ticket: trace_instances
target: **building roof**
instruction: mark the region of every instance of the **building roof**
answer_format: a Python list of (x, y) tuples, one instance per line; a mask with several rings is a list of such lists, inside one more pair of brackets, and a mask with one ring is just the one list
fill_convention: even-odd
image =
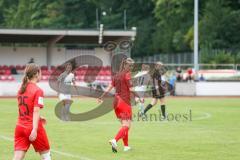
[[(99, 42), (99, 37), (101, 33), (99, 30), (59, 30), (39, 29), (0, 29), (0, 43), (47, 43), (51, 41), (62, 44), (71, 44), (75, 43), (80, 44), (98, 44)], [(102, 33), (102, 43), (104, 43), (110, 41), (116, 41), (124, 39), (135, 39), (136, 33), (136, 29), (131, 29), (133, 30), (104, 30)]]

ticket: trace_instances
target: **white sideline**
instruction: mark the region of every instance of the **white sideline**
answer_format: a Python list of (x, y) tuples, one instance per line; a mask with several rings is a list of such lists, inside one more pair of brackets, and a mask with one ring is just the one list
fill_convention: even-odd
[(68, 153), (59, 151), (52, 149), (51, 148), (51, 152), (56, 153), (60, 155), (67, 156), (65, 157), (70, 157), (82, 160), (93, 160), (91, 159), (86, 157), (75, 155)]
[[(64, 156), (73, 158), (81, 160), (94, 160), (86, 157), (75, 155), (69, 153), (63, 152), (57, 150), (51, 149), (51, 152)], [(0, 135), (0, 138), (4, 140), (13, 142), (13, 138), (8, 137), (6, 136)]]
[(0, 137), (1, 139), (13, 142), (13, 139), (2, 135), (0, 135)]
[(193, 118), (193, 121), (198, 120), (208, 119), (209, 118), (213, 116), (209, 113), (205, 112), (202, 113), (205, 115), (201, 116), (197, 117), (198, 118)]

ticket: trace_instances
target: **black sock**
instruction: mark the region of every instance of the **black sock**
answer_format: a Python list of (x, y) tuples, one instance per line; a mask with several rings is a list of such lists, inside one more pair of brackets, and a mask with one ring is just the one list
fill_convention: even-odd
[(161, 110), (163, 117), (166, 117), (165, 109), (165, 105), (161, 105)]
[(144, 114), (150, 109), (154, 106), (150, 104), (144, 109)]

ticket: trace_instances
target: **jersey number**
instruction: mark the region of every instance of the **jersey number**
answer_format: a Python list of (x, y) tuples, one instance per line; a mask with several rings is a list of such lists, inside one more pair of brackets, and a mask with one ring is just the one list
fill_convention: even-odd
[[(27, 105), (25, 100), (29, 97), (26, 96), (19, 96), (18, 98), (19, 106), (19, 110), (20, 116), (30, 115), (29, 114), (29, 110), (28, 105)], [(24, 107), (25, 109), (26, 110), (21, 110), (20, 107)]]

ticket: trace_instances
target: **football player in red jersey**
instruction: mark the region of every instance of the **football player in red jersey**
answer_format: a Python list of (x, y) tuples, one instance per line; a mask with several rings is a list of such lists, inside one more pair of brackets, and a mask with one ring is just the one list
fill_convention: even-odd
[[(109, 85), (107, 89), (99, 98), (99, 102), (101, 102), (103, 97), (114, 88), (115, 88), (115, 96), (113, 104), (114, 106), (115, 113), (117, 117), (120, 121), (121, 123), (121, 127), (114, 139), (110, 140), (109, 142), (112, 148), (112, 152), (117, 152), (117, 144), (118, 140), (122, 139), (124, 144), (124, 151), (127, 151), (131, 149), (128, 145), (128, 133), (131, 125), (132, 115), (132, 110), (130, 102), (130, 98), (131, 88), (132, 86), (130, 81), (131, 77), (130, 71), (132, 66), (133, 66), (134, 61), (130, 58), (126, 58), (122, 60), (122, 61), (119, 72), (114, 76), (112, 80), (112, 84)], [(132, 92), (136, 95), (135, 96), (139, 97), (136, 93)]]
[(43, 126), (46, 120), (40, 117), (40, 111), (43, 107), (43, 91), (38, 87), (36, 83), (41, 79), (41, 71), (40, 67), (35, 64), (31, 63), (26, 66), (23, 81), (21, 86), (18, 92), (18, 97), (17, 95), (18, 103), (19, 115), (15, 130), (14, 143), (14, 156), (13, 160), (23, 160), (31, 144), (34, 148), (36, 152), (39, 152), (42, 160), (51, 160), (50, 152), (50, 148), (48, 140), (47, 135)]

